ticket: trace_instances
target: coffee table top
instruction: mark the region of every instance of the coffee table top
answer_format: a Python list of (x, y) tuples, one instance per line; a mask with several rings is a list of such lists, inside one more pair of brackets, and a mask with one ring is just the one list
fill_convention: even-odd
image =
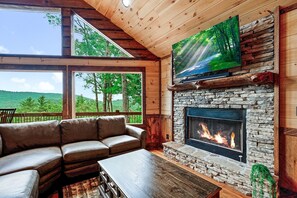
[(99, 164), (127, 197), (135, 198), (156, 197), (160, 198), (165, 197), (182, 197), (186, 198), (193, 197), (211, 197), (217, 194), (221, 189), (221, 188), (187, 171), (143, 149), (136, 151), (99, 161)]

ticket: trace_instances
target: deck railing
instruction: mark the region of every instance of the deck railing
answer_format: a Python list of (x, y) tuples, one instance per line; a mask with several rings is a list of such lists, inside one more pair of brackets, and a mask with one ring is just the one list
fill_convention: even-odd
[[(38, 121), (57, 120), (62, 120), (62, 113), (15, 113), (13, 118), (12, 123), (17, 123), (34, 122)], [(120, 115), (124, 115), (128, 119), (126, 119), (128, 123), (142, 123), (142, 113), (140, 112), (79, 112), (77, 113), (76, 114), (76, 118), (96, 117), (105, 116)]]
[(34, 122), (40, 121), (55, 120), (62, 120), (62, 113), (15, 113), (13, 118), (12, 123), (17, 123)]

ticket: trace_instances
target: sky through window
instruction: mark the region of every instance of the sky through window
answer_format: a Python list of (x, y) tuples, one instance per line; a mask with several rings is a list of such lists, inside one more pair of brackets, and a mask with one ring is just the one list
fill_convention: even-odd
[(15, 54), (38, 55), (61, 55), (61, 26), (56, 26), (50, 25), (46, 17), (46, 13), (50, 13), (60, 18), (60, 9), (50, 10), (38, 9), (34, 8), (30, 9), (13, 9), (5, 7), (0, 7), (0, 54)]

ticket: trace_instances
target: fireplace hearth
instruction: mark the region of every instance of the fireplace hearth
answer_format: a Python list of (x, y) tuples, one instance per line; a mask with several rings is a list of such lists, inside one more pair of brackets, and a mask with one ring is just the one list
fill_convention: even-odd
[(242, 109), (218, 109), (206, 108), (186, 107), (186, 127), (185, 140), (186, 144), (217, 154), (225, 156), (233, 159), (238, 161), (246, 163), (246, 110)]

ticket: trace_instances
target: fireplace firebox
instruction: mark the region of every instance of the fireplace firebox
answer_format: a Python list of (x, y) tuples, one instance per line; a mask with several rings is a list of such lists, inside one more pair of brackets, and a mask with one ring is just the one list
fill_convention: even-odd
[(218, 109), (206, 108), (186, 107), (186, 127), (185, 140), (186, 144), (214, 153), (228, 157), (241, 162), (246, 163), (246, 110), (242, 109)]

